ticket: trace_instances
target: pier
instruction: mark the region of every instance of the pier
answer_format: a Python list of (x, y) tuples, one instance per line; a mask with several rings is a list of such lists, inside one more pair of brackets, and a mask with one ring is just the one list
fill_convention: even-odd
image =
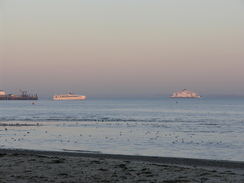
[(0, 96), (0, 100), (38, 100), (38, 96), (35, 94), (36, 95), (21, 96), (22, 95), (17, 96), (13, 95), (15, 96), (11, 95), (8, 95)]
[(38, 98), (37, 94), (27, 94), (27, 91), (23, 91), (19, 90), (21, 93), (21, 95), (17, 95), (9, 94), (6, 95), (4, 91), (0, 90), (0, 100), (38, 100)]

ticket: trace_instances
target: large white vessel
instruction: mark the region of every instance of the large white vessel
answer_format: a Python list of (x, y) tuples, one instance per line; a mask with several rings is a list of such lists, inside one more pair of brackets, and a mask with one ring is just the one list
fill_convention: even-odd
[(170, 97), (173, 98), (200, 98), (202, 97), (197, 94), (198, 93), (188, 91), (188, 90), (185, 89), (180, 92), (178, 92), (172, 93), (174, 94)]
[(73, 93), (69, 92), (67, 93), (69, 94), (61, 95), (54, 95), (53, 100), (83, 100), (87, 97), (82, 95), (77, 95)]

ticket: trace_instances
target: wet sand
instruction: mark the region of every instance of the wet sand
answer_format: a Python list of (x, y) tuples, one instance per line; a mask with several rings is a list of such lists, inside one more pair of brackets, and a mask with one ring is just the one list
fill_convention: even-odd
[(21, 150), (12, 150), (0, 149), (0, 173), (0, 183), (17, 183), (52, 182), (61, 182), (65, 183), (72, 182), (97, 183), (95, 182), (128, 183), (151, 183), (155, 182), (168, 183), (223, 183), (240, 183), (244, 182), (244, 162), (221, 161), (194, 159), (138, 156), (103, 154), (80, 152), (81, 153), (63, 152), (35, 151)]

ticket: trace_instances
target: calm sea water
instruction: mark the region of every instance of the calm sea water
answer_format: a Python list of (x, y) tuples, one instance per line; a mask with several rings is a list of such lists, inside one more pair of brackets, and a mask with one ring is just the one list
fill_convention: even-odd
[(0, 148), (10, 148), (61, 151), (119, 154), (176, 157), (227, 160), (244, 161), (244, 98), (175, 99), (169, 98), (163, 99), (88, 99), (81, 101), (57, 101), (49, 100), (27, 101), (0, 101)]

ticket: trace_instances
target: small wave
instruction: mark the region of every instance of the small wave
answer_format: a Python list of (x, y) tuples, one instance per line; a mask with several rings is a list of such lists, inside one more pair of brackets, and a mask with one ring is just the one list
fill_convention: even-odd
[(42, 126), (38, 123), (34, 124), (20, 123), (0, 123), (0, 126), (19, 126), (17, 127), (26, 126)]
[(67, 117), (61, 118), (57, 117), (43, 118), (32, 117), (34, 118), (2, 118), (1, 117), (0, 122), (15, 121), (20, 121), (25, 122), (23, 121), (31, 122), (29, 121), (38, 122), (43, 122), (48, 121), (46, 122), (53, 121), (58, 121), (79, 122), (83, 122), (81, 121), (87, 122), (91, 121), (92, 122), (169, 122), (169, 120), (150, 119), (134, 119), (128, 118), (130, 119), (122, 118), (124, 119), (118, 118), (103, 118), (105, 117), (99, 118), (75, 118)]
[(200, 123), (202, 124), (198, 124), (200, 125), (211, 126), (215, 126), (219, 124), (211, 123)]
[(133, 122), (140, 122), (145, 123), (143, 122), (150, 123), (181, 123), (184, 125), (190, 124), (194, 124), (204, 126), (215, 126), (219, 125), (217, 121), (213, 122), (204, 123), (194, 119), (173, 118), (169, 119), (155, 118), (137, 118), (139, 117), (134, 118), (128, 117), (130, 118), (125, 118), (105, 117), (70, 117), (72, 116), (62, 117), (55, 116), (47, 117), (39, 117), (36, 116), (32, 117), (13, 117), (5, 118), (7, 117), (0, 118), (0, 123), (3, 122), (12, 122), (16, 121), (25, 122)]
[(235, 132), (233, 131), (222, 131), (224, 132), (220, 132), (220, 134), (231, 133)]
[(101, 152), (99, 151), (95, 151), (81, 150), (74, 150), (66, 149), (62, 149), (63, 151), (68, 152), (82, 153), (86, 153), (95, 154), (101, 154)]

